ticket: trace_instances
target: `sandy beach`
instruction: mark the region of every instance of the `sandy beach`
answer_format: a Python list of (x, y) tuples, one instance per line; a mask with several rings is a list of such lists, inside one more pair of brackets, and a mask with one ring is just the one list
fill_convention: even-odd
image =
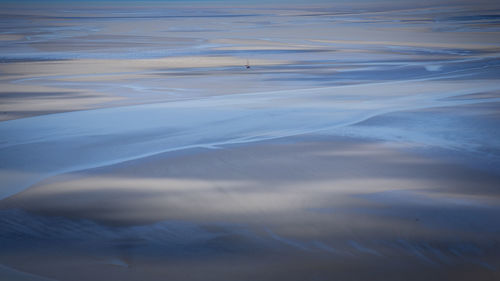
[(33, 281), (138, 280), (496, 280), (500, 279), (500, 30), (498, 5), (485, 1), (482, 5), (456, 1), (411, 3), (327, 2), (243, 2), (232, 5), (216, 2), (192, 5), (175, 2), (128, 2), (118, 7), (113, 1), (92, 5), (69, 3), (35, 4), (30, 8), (10, 2), (1, 3), (0, 43), (0, 279)]

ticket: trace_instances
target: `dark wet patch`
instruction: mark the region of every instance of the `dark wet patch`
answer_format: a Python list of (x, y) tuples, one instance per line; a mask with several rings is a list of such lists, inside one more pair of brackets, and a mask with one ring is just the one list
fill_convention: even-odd
[(446, 20), (457, 21), (491, 21), (500, 22), (500, 15), (498, 14), (486, 14), (482, 15), (468, 15), (458, 16), (446, 18)]
[(0, 54), (0, 63), (14, 63), (33, 62), (39, 62), (58, 61), (66, 61), (72, 59), (70, 58), (62, 58), (42, 57), (44, 56), (36, 57), (18, 57), (20, 58), (12, 57), (2, 57)]
[(457, 233), (471, 233), (479, 236), (500, 233), (500, 218), (496, 214), (500, 212), (500, 206), (489, 206), (473, 200), (455, 199), (447, 197), (436, 197), (431, 194), (427, 194), (401, 190), (390, 191), (359, 195), (355, 196), (362, 198), (381, 204), (381, 206), (374, 208), (356, 208), (354, 212), (360, 212), (370, 216), (391, 217), (396, 217), (410, 221), (416, 218), (416, 222), (427, 227), (443, 229), (450, 231), (457, 231)]
[(93, 95), (83, 95), (77, 92), (0, 92), (0, 100), (11, 99), (23, 99), (27, 98), (44, 99), (68, 99), (83, 98), (96, 97)]

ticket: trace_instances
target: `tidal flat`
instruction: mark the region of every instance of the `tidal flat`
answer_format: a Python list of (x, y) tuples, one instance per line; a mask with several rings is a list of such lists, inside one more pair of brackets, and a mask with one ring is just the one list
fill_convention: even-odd
[(413, 2), (328, 1), (296, 2), (268, 1), (180, 1), (28, 2), (0, 2), (0, 280), (353, 280), (499, 280), (500, 265), (500, 5), (491, 1), (471, 3), (464, 1)]

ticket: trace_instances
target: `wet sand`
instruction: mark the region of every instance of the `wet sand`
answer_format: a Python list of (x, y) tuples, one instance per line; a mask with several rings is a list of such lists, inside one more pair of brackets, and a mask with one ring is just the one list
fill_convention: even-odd
[(150, 3), (138, 6), (132, 1), (119, 7), (72, 5), (22, 7), (6, 3), (0, 25), (0, 279), (17, 280), (486, 280), (500, 279), (500, 141), (500, 34), (498, 5), (447, 2), (442, 5), (400, 2), (393, 5), (362, 3), (294, 3), (286, 6), (274, 3), (187, 6), (181, 3)]
[[(300, 89), (418, 79), (426, 80), (449, 78), (458, 80), (475, 75), (488, 76), (498, 72), (499, 30), (496, 22), (495, 4), (469, 5), (458, 3), (440, 6), (392, 3), (390, 9), (381, 3), (313, 3), (284, 5), (279, 3), (239, 4), (231, 8), (220, 4), (194, 6), (184, 6), (180, 3), (151, 3), (138, 5), (131, 1), (119, 7), (110, 8), (109, 3), (91, 7), (61, 3), (56, 6), (36, 5), (32, 8), (5, 4), (4, 21), (0, 22), (0, 61), (0, 120), (9, 120), (52, 113), (161, 102), (231, 94)], [(252, 66), (251, 71), (244, 71), (247, 58)], [(11, 99), (12, 94), (21, 95), (22, 99)], [(53, 93), (62, 95), (53, 99)]]
[[(3, 220), (2, 227), (7, 248), (1, 257), (1, 262), (57, 279), (86, 280), (114, 274), (123, 280), (132, 280), (148, 273), (154, 279), (164, 275), (174, 278), (194, 280), (223, 279), (263, 280), (317, 278), (321, 279), (348, 278), (359, 280), (370, 276), (376, 280), (398, 280), (410, 272), (415, 272), (410, 280), (439, 280), (454, 278), (465, 281), (474, 276), (483, 280), (494, 280), (500, 261), (497, 256), (498, 246), (500, 199), (497, 187), (500, 176), (410, 152), (404, 147), (384, 142), (325, 136), (304, 136), (262, 142), (250, 145), (234, 145), (216, 149), (198, 149), (163, 154), (110, 166), (57, 176), (2, 201)], [(95, 268), (94, 274), (87, 275), (54, 268), (66, 263), (65, 253), (71, 253), (71, 259), (78, 259), (77, 271)], [(28, 251), (46, 257), (39, 263), (12, 260), (12, 256)]]
[(12, 269), (3, 265), (0, 265), (0, 277), (2, 280), (17, 281), (50, 281), (53, 279), (49, 279), (41, 277), (27, 273)]

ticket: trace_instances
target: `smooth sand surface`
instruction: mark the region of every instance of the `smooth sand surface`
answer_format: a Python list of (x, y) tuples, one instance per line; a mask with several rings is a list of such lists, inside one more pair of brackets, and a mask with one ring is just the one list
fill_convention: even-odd
[(53, 281), (53, 279), (50, 279), (41, 277), (27, 273), (23, 272), (7, 267), (3, 265), (0, 265), (0, 279), (4, 280), (15, 281)]
[[(112, 272), (124, 280), (134, 280), (146, 271), (155, 278), (165, 275), (187, 274), (189, 280), (218, 279), (245, 279), (273, 280), (277, 277), (295, 280), (314, 277), (325, 279), (350, 277), (356, 280), (366, 278), (367, 271), (376, 280), (400, 280), (408, 270), (417, 273), (409, 280), (441, 280), (455, 277), (494, 280), (500, 262), (497, 256), (500, 202), (497, 188), (500, 176), (440, 160), (436, 157), (424, 157), (388, 143), (326, 136), (306, 136), (257, 143), (253, 145), (235, 145), (213, 150), (201, 149), (163, 154), (107, 167), (54, 177), (1, 202), (2, 213), (23, 209), (10, 214), (15, 218), (2, 222), (9, 248), (2, 257), (2, 262), (7, 262), (12, 253), (21, 253), (41, 241), (45, 245), (35, 246), (40, 255), (47, 255), (40, 266), (19, 261), (13, 264), (56, 279), (60, 276), (71, 279), (99, 278)], [(80, 269), (96, 267), (101, 269), (85, 277), (52, 268), (65, 254), (54, 254), (54, 247), (65, 251), (71, 248), (71, 255), (83, 260)], [(200, 272), (190, 274), (188, 270), (192, 262), (199, 263)], [(13, 222), (22, 218), (27, 223), (21, 227)], [(119, 267), (110, 261), (114, 258), (123, 261)], [(104, 266), (100, 260), (103, 256), (110, 260)], [(28, 237), (17, 242), (13, 237)], [(264, 269), (252, 272), (253, 266)]]
[[(467, 77), (479, 72), (497, 73), (500, 42), (493, 4), (476, 6), (453, 3), (449, 6), (409, 6), (405, 3), (392, 3), (390, 9), (378, 2), (375, 8), (371, 3), (313, 3), (284, 5), (279, 3), (259, 3), (255, 6), (240, 3), (233, 8), (223, 7), (218, 3), (185, 7), (181, 3), (147, 4), (138, 7), (132, 2), (112, 9), (105, 4), (92, 7), (80, 6), (69, 8), (63, 5), (33, 8), (4, 4), (6, 19), (2, 26), (8, 33), (0, 34), (0, 120), (9, 120), (52, 113), (168, 101), (230, 94), (323, 87), (339, 85), (452, 77)], [(244, 67), (248, 59), (252, 67), (248, 72)], [(51, 93), (68, 93), (55, 99)], [(11, 99), (12, 94), (20, 95), (23, 99)]]
[(141, 2), (129, 1), (119, 6), (94, 1), (91, 8), (83, 1), (27, 6), (1, 2), (0, 36), (0, 264), (0, 279), (14, 280), (192, 280), (500, 280), (500, 131), (500, 36), (498, 4), (457, 1), (383, 3), (379, 1), (297, 3), (266, 1), (228, 6), (226, 1), (193, 5), (167, 1)]
[[(0, 198), (5, 198), (27, 188), (38, 181), (54, 175), (108, 165), (169, 151), (199, 147), (216, 147), (220, 145), (251, 142), (322, 131), (341, 132), (345, 127), (379, 115), (402, 110), (431, 108), (441, 106), (455, 106), (498, 101), (495, 96), (488, 99), (458, 99), (456, 96), (487, 93), (498, 90), (500, 86), (494, 81), (440, 81), (415, 80), (410, 81), (381, 83), (254, 93), (185, 100), (125, 107), (120, 107), (64, 113), (12, 120), (0, 123), (0, 151), (6, 161), (0, 164), (3, 179)], [(495, 136), (495, 130), (486, 132), (482, 139)], [(455, 140), (466, 145), (470, 143), (469, 138)], [(433, 145), (443, 145), (436, 141)], [(380, 136), (374, 133), (367, 136)]]

